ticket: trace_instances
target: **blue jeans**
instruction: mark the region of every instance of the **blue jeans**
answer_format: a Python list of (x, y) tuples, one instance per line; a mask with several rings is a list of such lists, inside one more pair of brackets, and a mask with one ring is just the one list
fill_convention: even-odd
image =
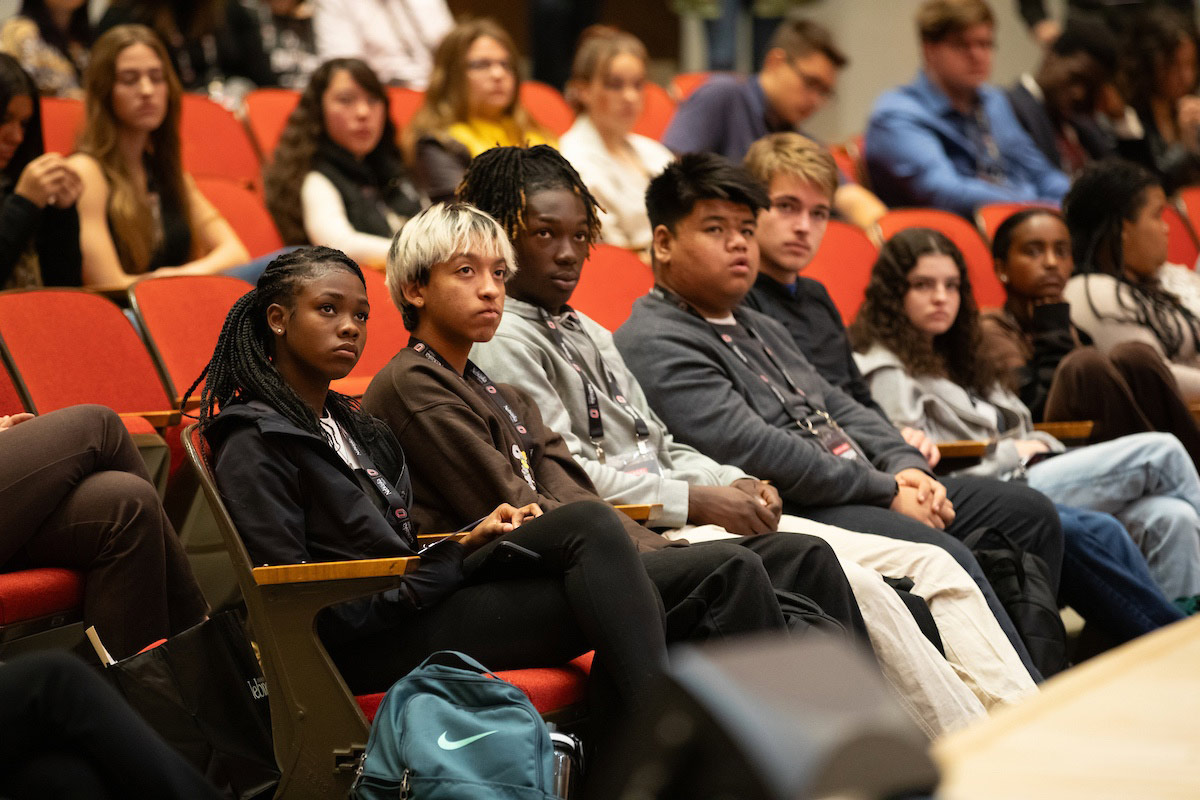
[(1147, 561), (1149, 571), (1165, 595), (1172, 599), (1200, 594), (1200, 476), (1185, 449), (1172, 433), (1138, 433), (1067, 452), (1033, 466), (1028, 472), (1029, 484), (1057, 503), (1108, 513), (1120, 520)]
[(293, 251), (300, 248), (296, 246), (285, 246), (285, 247), (251, 260), (243, 264), (226, 269), (220, 274), (239, 278), (255, 285), (262, 274), (270, 263), (277, 257)]
[(1059, 599), (1073, 608), (1090, 623), (1098, 625), (1122, 643), (1182, 618), (1182, 614), (1157, 587), (1144, 559), (1118, 520), (1108, 514), (1056, 504), (1064, 534), (1065, 551)]

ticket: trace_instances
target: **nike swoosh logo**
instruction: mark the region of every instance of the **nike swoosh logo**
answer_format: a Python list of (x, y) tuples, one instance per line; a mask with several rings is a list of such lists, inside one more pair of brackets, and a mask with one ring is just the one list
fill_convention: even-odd
[(448, 739), (445, 730), (438, 738), (437, 743), (440, 748), (446, 750), (457, 750), (483, 738), (498, 732), (497, 730), (492, 730), (459, 740), (453, 741)]

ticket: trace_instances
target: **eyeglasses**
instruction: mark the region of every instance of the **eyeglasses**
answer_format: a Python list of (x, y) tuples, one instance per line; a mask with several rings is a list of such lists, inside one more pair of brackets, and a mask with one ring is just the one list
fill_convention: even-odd
[(802, 81), (806, 90), (815, 94), (823, 100), (827, 101), (833, 99), (836, 94), (835, 87), (814, 74), (804, 71), (794, 60), (789, 58), (787, 63)]
[(486, 72), (498, 67), (507, 72), (513, 72), (512, 63), (507, 59), (493, 59), (482, 58), (478, 59), (473, 59), (466, 62), (466, 70), (474, 72)]

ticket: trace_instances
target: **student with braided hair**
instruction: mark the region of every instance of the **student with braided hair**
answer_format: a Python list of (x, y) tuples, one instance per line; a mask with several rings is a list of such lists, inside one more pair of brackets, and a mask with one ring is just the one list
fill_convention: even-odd
[(1167, 227), (1162, 217), (1167, 201), (1160, 181), (1146, 169), (1132, 163), (1112, 160), (1091, 166), (1077, 179), (1064, 201), (1064, 213), (1071, 236), (1076, 274), (1067, 282), (1062, 298), (1070, 304), (1070, 318), (1085, 340), (1107, 355), (1124, 342), (1144, 342), (1162, 357), (1177, 381), (1180, 393), (1188, 402), (1200, 401), (1200, 320), (1180, 302), (1179, 298), (1161, 285), (1157, 275), (1167, 256)]
[[(200, 427), (214, 450), (216, 481), (255, 564), (282, 564), (416, 555), (419, 520), (412, 507), (412, 476), (401, 449), (387, 427), (358, 408), (356, 401), (329, 390), (329, 382), (350, 372), (364, 348), (369, 307), (361, 269), (340, 251), (309, 246), (276, 258), (229, 313), (207, 369), (200, 414)], [(598, 652), (592, 674), (593, 714), (607, 720), (636, 701), (665, 662), (664, 630), (658, 599), (613, 509), (596, 502), (571, 504), (545, 513), (536, 504), (500, 505), (436, 530), (462, 528), (466, 536), (422, 550), (420, 568), (402, 579), (397, 589), (328, 608), (317, 621), (320, 634), (352, 691), (382, 692), (436, 649), (464, 650), (496, 670), (562, 663), (593, 648)], [(509, 575), (488, 557), (506, 540), (538, 555), (526, 574)], [(504, 238), (480, 227), (464, 232), (465, 241), (494, 257), (500, 271), (512, 260)], [(465, 472), (451, 477), (446, 491), (455, 491), (474, 477)]]

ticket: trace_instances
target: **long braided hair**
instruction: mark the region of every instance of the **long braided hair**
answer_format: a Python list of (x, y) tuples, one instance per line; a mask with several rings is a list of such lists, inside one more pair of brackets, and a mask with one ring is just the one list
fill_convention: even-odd
[(525, 215), (528, 196), (544, 189), (568, 189), (581, 199), (585, 208), (589, 246), (599, 240), (601, 224), (599, 214), (601, 207), (570, 163), (555, 149), (547, 145), (537, 145), (529, 148), (510, 146), (493, 148), (474, 158), (456, 192), (456, 200), (471, 204), (495, 218), (512, 242), (526, 229)]
[[(1153, 332), (1169, 358), (1176, 358), (1190, 336), (1200, 346), (1200, 321), (1155, 279), (1132, 280), (1127, 273), (1122, 246), (1122, 224), (1135, 220), (1146, 204), (1148, 190), (1162, 186), (1158, 178), (1141, 166), (1130, 162), (1113, 159), (1089, 167), (1077, 179), (1064, 199), (1064, 215), (1070, 233), (1076, 274), (1107, 274), (1118, 282), (1117, 302), (1123, 309), (1132, 313), (1133, 321)], [(1092, 312), (1099, 318), (1104, 317), (1097, 310), (1087, 285), (1086, 297)]]
[[(260, 277), (256, 287), (238, 300), (228, 313), (210, 361), (185, 394), (184, 404), (201, 381), (205, 381), (199, 412), (199, 426), (203, 432), (214, 420), (217, 409), (255, 400), (268, 404), (297, 427), (333, 443), (315, 415), (278, 371), (273, 362), (274, 339), (267, 323), (267, 308), (276, 303), (288, 308), (294, 307), (296, 294), (305, 282), (333, 270), (345, 270), (364, 280), (358, 265), (341, 251), (322, 246), (300, 248), (275, 258)], [(326, 407), (333, 419), (364, 447), (380, 439), (382, 423), (361, 411), (356, 400), (331, 390), (326, 397)]]

